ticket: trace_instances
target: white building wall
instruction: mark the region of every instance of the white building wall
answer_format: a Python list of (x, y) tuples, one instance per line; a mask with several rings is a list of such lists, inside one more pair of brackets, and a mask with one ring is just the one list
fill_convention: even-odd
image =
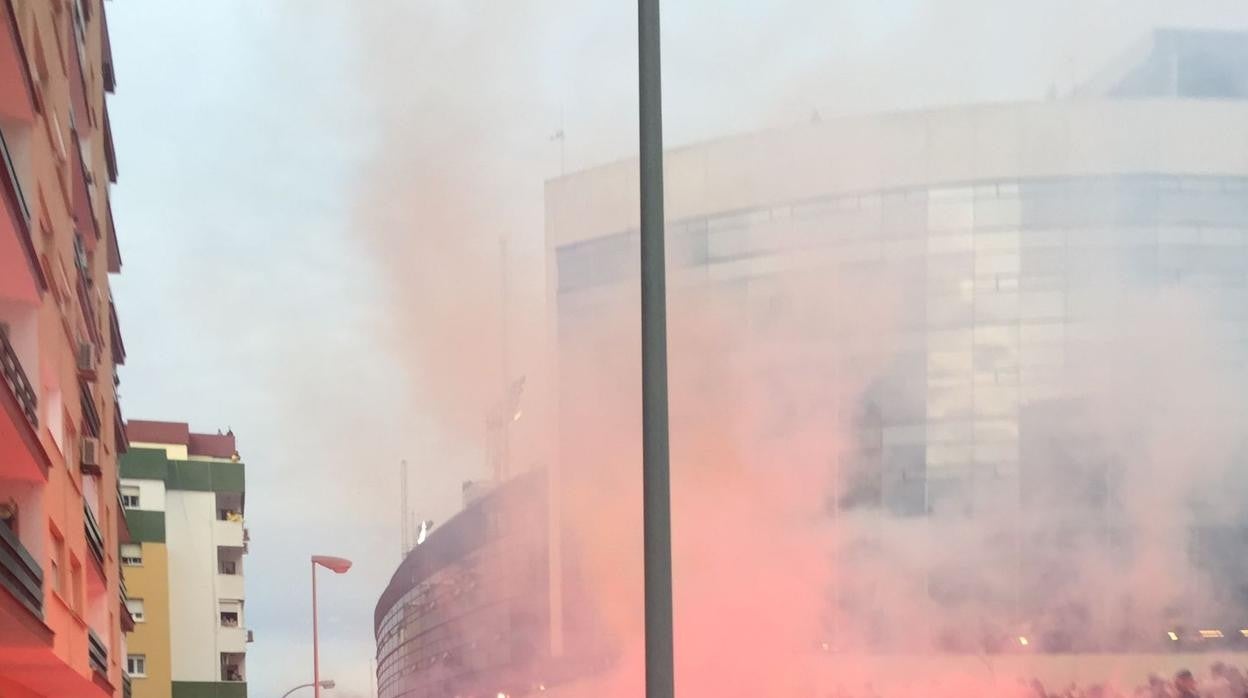
[(213, 492), (171, 490), (166, 493), (166, 534), (169, 562), (171, 646), (172, 677), (174, 681), (220, 681), (219, 652), (216, 641), (219, 622), (215, 584), (217, 573), (217, 553), (214, 538), (215, 508), (216, 498)]
[(134, 509), (145, 511), (166, 511), (166, 495), (165, 484), (163, 480), (154, 480), (121, 478), (122, 487), (137, 487), (139, 491), (139, 506)]

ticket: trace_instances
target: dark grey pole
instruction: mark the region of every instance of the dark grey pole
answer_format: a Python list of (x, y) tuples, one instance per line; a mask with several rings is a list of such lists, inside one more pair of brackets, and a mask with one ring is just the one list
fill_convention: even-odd
[(646, 698), (674, 698), (674, 668), (667, 356), (661, 81), (659, 0), (639, 0), (640, 225), (643, 412), (643, 513)]

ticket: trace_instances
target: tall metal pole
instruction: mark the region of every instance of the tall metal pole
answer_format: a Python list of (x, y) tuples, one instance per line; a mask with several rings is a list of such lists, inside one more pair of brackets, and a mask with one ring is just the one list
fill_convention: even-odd
[(314, 698), (320, 698), (319, 653), (318, 623), (317, 612), (316, 566), (316, 561), (311, 562), (312, 586), (312, 613), (313, 633), (314, 671)]
[(401, 550), (400, 563), (406, 557), (411, 548), (410, 540), (408, 494), (409, 493), (408, 478), (408, 467), (406, 460), (402, 460), (400, 466), (401, 511), (400, 514), (401, 536)]
[(502, 397), (503, 403), (499, 405), (498, 464), (498, 481), (502, 483), (509, 475), (509, 453), (510, 449), (509, 430), (513, 415), (509, 411), (510, 384), (509, 375), (508, 278), (508, 258), (507, 239), (504, 235), (500, 240), (500, 315), (501, 333), (500, 362)]
[(638, 0), (639, 67), (641, 255), (640, 265), (641, 285), (643, 439), (643, 508), (646, 698), (674, 698), (674, 669), (670, 484), (663, 180), (663, 160), (659, 0)]

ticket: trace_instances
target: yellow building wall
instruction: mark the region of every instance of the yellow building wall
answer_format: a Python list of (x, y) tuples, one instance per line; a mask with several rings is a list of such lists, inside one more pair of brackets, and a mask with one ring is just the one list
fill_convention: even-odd
[(170, 617), (168, 579), (168, 552), (165, 543), (141, 542), (143, 565), (123, 567), (127, 591), (130, 599), (143, 599), (145, 621), (135, 623), (135, 630), (127, 635), (127, 650), (129, 654), (141, 654), (146, 656), (146, 678), (132, 677), (133, 698), (168, 698), (172, 695)]

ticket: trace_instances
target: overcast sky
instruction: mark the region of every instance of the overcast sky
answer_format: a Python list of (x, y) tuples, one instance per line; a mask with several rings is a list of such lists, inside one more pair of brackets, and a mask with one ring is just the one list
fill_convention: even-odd
[[(107, 5), (119, 85), (109, 104), (121, 170), (113, 204), (125, 264), (115, 292), (129, 357), (122, 374), (122, 407), (127, 417), (189, 421), (195, 431), (234, 428), (248, 471), (247, 518), (253, 541), (247, 564), (247, 623), (257, 634), (248, 659), (253, 696), (275, 695), (310, 679), (309, 554), (349, 555), (357, 568), (321, 585), (323, 674), (339, 681), (339, 696), (364, 696), (369, 689), (373, 605), (398, 561), (397, 462), (411, 460), (413, 510), (442, 522), (459, 507), (461, 481), (482, 475), (482, 436), (472, 431), (487, 384), (497, 385), (497, 239), (510, 242), (514, 371), (521, 374), (539, 351), (530, 338), (541, 289), (542, 182), (560, 171), (559, 146), (549, 137), (563, 125), (568, 170), (635, 154), (635, 3), (551, 0), (118, 0)], [(1053, 86), (1060, 91), (1156, 25), (1248, 27), (1243, 0), (1010, 0), (687, 0), (665, 2), (665, 101), (668, 144), (805, 122), (810, 116), (1040, 97)]]

